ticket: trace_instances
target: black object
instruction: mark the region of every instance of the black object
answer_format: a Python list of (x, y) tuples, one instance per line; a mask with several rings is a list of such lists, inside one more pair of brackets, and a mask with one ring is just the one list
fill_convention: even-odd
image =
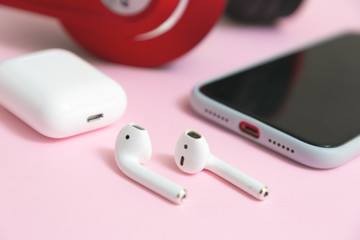
[(233, 19), (249, 23), (270, 24), (280, 17), (288, 16), (294, 12), (298, 8), (302, 1), (303, 0), (229, 0), (226, 9), (227, 15)]

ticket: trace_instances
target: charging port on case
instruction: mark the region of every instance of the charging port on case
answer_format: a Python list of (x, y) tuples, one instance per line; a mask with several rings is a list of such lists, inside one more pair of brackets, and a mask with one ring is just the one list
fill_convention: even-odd
[(249, 135), (256, 138), (259, 138), (260, 134), (259, 128), (258, 128), (255, 126), (246, 122), (242, 121), (243, 122), (240, 122), (239, 126), (240, 130)]
[(87, 118), (87, 122), (92, 122), (103, 119), (104, 116), (102, 112), (101, 114), (98, 114), (90, 116)]

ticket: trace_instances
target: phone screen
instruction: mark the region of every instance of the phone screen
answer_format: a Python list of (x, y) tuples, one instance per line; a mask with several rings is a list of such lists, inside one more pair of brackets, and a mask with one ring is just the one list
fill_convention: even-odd
[(347, 34), (303, 50), (277, 59), (244, 71), (232, 75), (205, 85), (199, 89), (202, 93), (215, 100), (265, 123), (292, 136), (310, 144), (323, 147), (335, 147), (343, 144), (360, 134), (360, 35), (352, 34)]

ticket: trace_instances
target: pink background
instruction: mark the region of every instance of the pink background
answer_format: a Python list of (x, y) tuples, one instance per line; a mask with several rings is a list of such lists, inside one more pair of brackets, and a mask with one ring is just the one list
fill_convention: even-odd
[[(360, 30), (360, 2), (356, 0), (308, 0), (295, 15), (279, 22), (276, 27), (248, 26), (234, 23), (223, 18), (203, 42), (187, 55), (165, 67), (156, 69), (145, 69), (112, 64), (92, 57), (79, 48), (63, 31), (54, 19), (0, 6), (0, 60), (26, 53), (54, 47), (65, 48), (78, 54), (121, 84), (127, 93), (129, 104), (124, 116), (116, 123), (100, 130), (61, 140), (53, 140), (40, 135), (0, 106), (0, 239), (196, 239), (360, 239), (360, 195), (358, 185), (360, 181), (360, 156), (341, 167), (331, 170), (315, 170), (300, 165), (248, 141), (197, 116), (189, 106), (189, 93), (195, 84), (226, 72), (279, 54), (294, 48), (347, 29)], [(146, 127), (152, 139), (153, 155), (146, 167), (186, 187), (189, 191), (187, 202), (179, 206), (171, 203), (127, 178), (116, 166), (113, 154), (113, 146), (118, 132), (127, 122), (136, 122)], [(177, 169), (172, 156), (176, 140), (183, 131), (192, 128), (205, 135), (214, 154), (271, 187), (270, 198), (263, 202), (255, 200), (225, 181), (206, 171), (191, 176), (183, 174)]]

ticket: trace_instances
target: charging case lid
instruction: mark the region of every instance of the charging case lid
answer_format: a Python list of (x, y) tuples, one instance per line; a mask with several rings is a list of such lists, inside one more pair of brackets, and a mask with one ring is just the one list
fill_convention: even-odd
[(61, 138), (71, 136), (106, 126), (118, 120), (125, 110), (127, 101), (125, 93), (119, 84), (71, 52), (59, 49), (50, 49), (6, 60), (0, 63), (0, 104), (40, 133), (51, 138)]

